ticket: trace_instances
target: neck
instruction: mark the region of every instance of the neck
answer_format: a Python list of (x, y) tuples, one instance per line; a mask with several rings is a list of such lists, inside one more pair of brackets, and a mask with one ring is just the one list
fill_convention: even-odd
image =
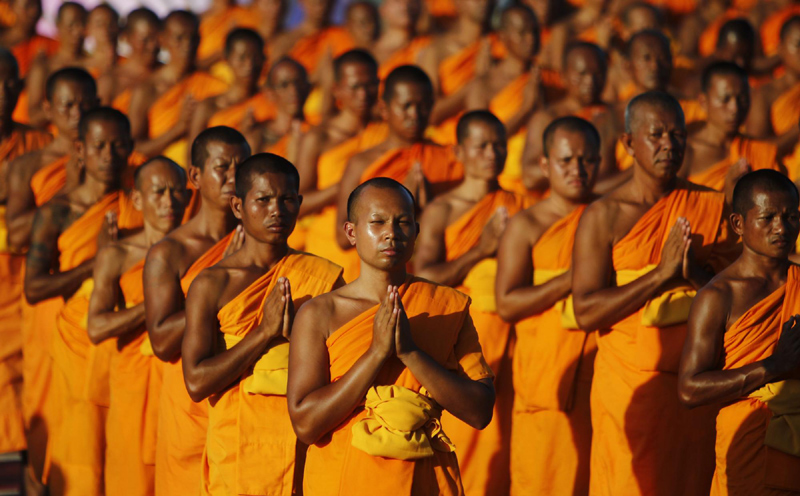
[(522, 59), (508, 56), (498, 65), (498, 69), (503, 73), (511, 77), (517, 77), (529, 71), (532, 64), (532, 59)]
[(590, 202), (590, 199), (575, 200), (569, 199), (555, 192), (551, 188), (550, 201), (554, 211), (562, 218), (572, 213), (577, 208)]
[(389, 136), (387, 137), (386, 142), (392, 148), (407, 148), (419, 143), (423, 141), (423, 139), (415, 140), (409, 140), (402, 137), (398, 135), (390, 130)]
[(706, 141), (713, 143), (717, 143), (721, 146), (726, 147), (739, 135), (738, 131), (729, 132), (713, 125), (707, 121), (702, 130), (702, 135)]
[(258, 89), (257, 80), (254, 79), (250, 80), (240, 80), (234, 79), (234, 83), (230, 87), (227, 93), (229, 99), (237, 102), (251, 97), (258, 93)]
[(463, 16), (459, 17), (454, 29), (457, 38), (465, 44), (474, 42), (481, 38), (485, 30), (485, 26), (479, 23), (478, 23), (467, 17)]
[(277, 131), (281, 134), (286, 134), (291, 130), (291, 126), (292, 122), (296, 119), (302, 119), (302, 115), (298, 117), (279, 110), (272, 122), (272, 128)]
[(62, 42), (59, 46), (59, 53), (63, 56), (73, 59), (77, 59), (81, 56), (83, 47), (82, 42), (81, 44), (69, 45)]
[(270, 269), (284, 257), (289, 252), (289, 248), (286, 242), (275, 244), (260, 242), (250, 235), (245, 232), (245, 240), (241, 249), (242, 257), (251, 264), (266, 269)]
[(389, 42), (392, 44), (404, 45), (410, 43), (416, 36), (415, 26), (407, 29), (396, 27), (388, 26), (382, 34), (380, 40), (385, 42)]
[(50, 144), (49, 148), (55, 152), (60, 155), (65, 155), (69, 154), (73, 151), (74, 147), (74, 142), (61, 130), (57, 130), (59, 131), (58, 136), (56, 136)]
[(746, 274), (754, 277), (763, 278), (776, 282), (785, 282), (785, 281), (791, 262), (788, 258), (772, 258), (757, 253), (751, 250), (747, 245), (743, 244), (743, 250), (739, 260)]
[(329, 25), (329, 21), (325, 19), (319, 20), (306, 19), (302, 25), (304, 30), (314, 32), (321, 31)]
[(497, 178), (489, 180), (467, 176), (465, 176), (464, 180), (458, 188), (465, 198), (476, 202), (479, 201), (489, 194), (497, 191), (501, 189)]
[(371, 113), (369, 112), (365, 113), (365, 115), (361, 115), (345, 110), (340, 112), (337, 119), (337, 127), (340, 127), (344, 130), (352, 132), (354, 134), (366, 128), (371, 121)]
[(167, 233), (159, 230), (149, 224), (145, 221), (143, 230), (144, 238), (144, 243), (146, 248), (150, 247), (161, 240), (165, 237)]
[(677, 186), (678, 181), (677, 176), (669, 180), (665, 181), (659, 180), (645, 173), (639, 165), (635, 162), (634, 167), (633, 176), (630, 189), (639, 200), (643, 203), (652, 205), (673, 191)]
[(238, 222), (234, 216), (230, 208), (220, 209), (209, 203), (202, 200), (199, 212), (195, 216), (199, 225), (199, 230), (201, 234), (217, 240), (221, 239), (235, 228)]
[(164, 71), (175, 77), (177, 80), (190, 74), (195, 71), (195, 59), (185, 60), (181, 60), (171, 59), (170, 63), (164, 67)]
[(136, 70), (133, 72), (139, 72), (139, 71), (148, 73), (158, 66), (158, 60), (149, 57), (145, 58), (147, 56), (140, 54), (134, 54), (128, 60), (125, 65)]
[(392, 271), (387, 271), (378, 269), (369, 265), (361, 260), (360, 276), (353, 282), (360, 288), (359, 295), (365, 295), (368, 299), (380, 302), (384, 300), (388, 286), (402, 286), (405, 282), (407, 278), (407, 273), (404, 266)]
[(92, 206), (108, 194), (117, 189), (116, 185), (99, 181), (88, 175), (78, 190), (84, 194), (80, 195), (87, 203)]

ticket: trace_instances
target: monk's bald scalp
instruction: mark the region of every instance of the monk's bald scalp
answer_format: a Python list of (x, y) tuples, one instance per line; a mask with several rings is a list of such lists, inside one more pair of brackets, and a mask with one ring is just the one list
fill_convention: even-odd
[(376, 6), (373, 2), (367, 1), (354, 1), (349, 4), (346, 9), (345, 14), (345, 18), (349, 19), (356, 9), (360, 8), (367, 9), (372, 17), (376, 20), (379, 20), (379, 15), (378, 10)]
[(568, 59), (573, 53), (582, 52), (591, 56), (595, 57), (598, 62), (601, 66), (604, 73), (607, 69), (607, 56), (605, 51), (596, 44), (580, 40), (568, 43), (564, 50), (562, 62), (562, 66), (566, 71)]
[(260, 153), (251, 156), (240, 164), (236, 171), (235, 184), (236, 196), (244, 201), (247, 194), (252, 188), (255, 177), (267, 174), (281, 174), (286, 176), (292, 180), (295, 190), (299, 190), (299, 174), (295, 166), (290, 162), (284, 158), (271, 153)]
[(167, 24), (173, 21), (183, 22), (187, 22), (192, 25), (194, 30), (199, 32), (200, 19), (197, 15), (190, 11), (181, 9), (170, 11), (170, 13), (164, 18), (163, 27), (166, 27)]
[(634, 34), (628, 42), (626, 49), (626, 56), (629, 60), (632, 55), (634, 46), (639, 43), (644, 43), (649, 44), (653, 42), (661, 46), (662, 50), (671, 57), (671, 46), (669, 38), (660, 30), (652, 29), (645, 29)]
[(131, 139), (131, 128), (129, 119), (125, 114), (114, 108), (101, 106), (87, 111), (82, 115), (78, 128), (78, 136), (80, 141), (84, 143), (90, 125), (94, 122), (116, 122), (123, 130), (124, 135)]
[(307, 71), (303, 65), (295, 59), (288, 56), (281, 56), (271, 67), (267, 76), (267, 82), (270, 87), (274, 87), (274, 75), (278, 68), (284, 65), (290, 65), (296, 69), (300, 73), (303, 80), (308, 82), (308, 75)]
[(65, 12), (70, 9), (76, 9), (84, 21), (86, 20), (88, 13), (86, 9), (82, 4), (72, 1), (66, 1), (61, 4), (57, 11), (55, 22), (58, 24), (62, 19)]
[(749, 210), (755, 206), (755, 198), (756, 192), (773, 193), (777, 193), (781, 192), (788, 193), (794, 200), (794, 207), (797, 208), (800, 203), (800, 196), (797, 188), (793, 182), (787, 177), (781, 173), (770, 169), (762, 169), (745, 174), (736, 184), (734, 189), (732, 203), (733, 212), (740, 215), (745, 216)]
[(630, 135), (638, 126), (640, 115), (644, 109), (654, 109), (662, 110), (673, 113), (685, 130), (685, 118), (683, 110), (679, 102), (668, 93), (660, 91), (648, 91), (633, 98), (628, 104), (625, 110), (625, 132)]
[(796, 27), (800, 27), (800, 15), (794, 15), (784, 22), (781, 28), (780, 33), (780, 41), (783, 42), (788, 35), (792, 28)]
[(139, 22), (146, 22), (160, 30), (162, 27), (161, 19), (151, 10), (144, 7), (140, 7), (130, 12), (126, 17), (124, 30), (128, 32)]
[(213, 142), (217, 142), (233, 146), (239, 146), (246, 150), (246, 155), (250, 156), (251, 152), (251, 148), (245, 137), (237, 130), (227, 126), (215, 126), (202, 131), (197, 137), (192, 144), (191, 153), (191, 160), (192, 166), (197, 167), (201, 170), (204, 170), (205, 164), (209, 157), (208, 148), (209, 144)]
[(575, 116), (567, 116), (556, 119), (548, 125), (543, 134), (543, 157), (549, 157), (549, 153), (552, 147), (555, 135), (558, 130), (575, 133), (580, 133), (584, 135), (587, 141), (591, 143), (595, 146), (598, 152), (600, 149), (601, 139), (600, 135), (595, 126), (585, 119)]
[(12, 72), (11, 77), (16, 80), (19, 79), (19, 67), (17, 59), (11, 51), (4, 47), (0, 47), (0, 64), (4, 64), (8, 66)]
[(253, 43), (257, 48), (258, 53), (264, 53), (265, 47), (265, 42), (259, 33), (251, 29), (245, 28), (235, 28), (228, 33), (225, 44), (224, 53), (226, 57), (229, 56), (235, 44), (239, 42), (246, 42)]
[(378, 68), (378, 64), (372, 55), (367, 51), (359, 49), (355, 49), (346, 52), (334, 60), (334, 75), (337, 82), (341, 80), (344, 67), (350, 64), (360, 64), (365, 66), (369, 71), (377, 80)]
[(387, 77), (385, 81), (383, 99), (388, 104), (394, 97), (398, 84), (413, 84), (421, 86), (426, 96), (432, 101), (434, 97), (434, 90), (432, 82), (426, 73), (422, 69), (417, 66), (411, 65), (403, 65), (393, 70)]
[(711, 87), (711, 83), (714, 77), (721, 77), (730, 76), (738, 78), (742, 81), (745, 86), (749, 88), (749, 80), (747, 72), (738, 65), (732, 62), (724, 61), (718, 61), (710, 64), (704, 69), (701, 81), (703, 93), (707, 93)]
[(487, 110), (475, 110), (465, 113), (459, 120), (456, 129), (456, 134), (457, 142), (460, 146), (468, 138), (470, 126), (474, 123), (478, 122), (486, 124), (495, 128), (498, 134), (505, 140), (506, 138), (506, 132), (505, 125), (494, 114)]
[(135, 189), (141, 192), (142, 191), (143, 183), (149, 169), (158, 164), (165, 164), (176, 172), (179, 176), (181, 185), (185, 188), (188, 180), (186, 172), (181, 166), (174, 161), (164, 156), (157, 156), (150, 159), (135, 169), (134, 174), (134, 185)]
[(620, 19), (626, 26), (630, 25), (633, 12), (640, 9), (649, 10), (656, 19), (659, 26), (663, 24), (663, 14), (661, 10), (653, 5), (646, 2), (634, 2), (627, 5), (622, 11), (620, 15)]
[(348, 222), (355, 222), (359, 203), (361, 198), (366, 190), (370, 188), (393, 191), (407, 199), (409, 203), (409, 211), (412, 217), (415, 218), (415, 200), (413, 195), (409, 189), (399, 182), (393, 179), (385, 177), (377, 177), (368, 180), (357, 187), (350, 193), (347, 203), (347, 218)]
[(757, 38), (757, 34), (752, 24), (745, 18), (736, 18), (725, 22), (719, 31), (716, 44), (716, 48), (721, 48), (729, 37), (735, 37), (737, 42), (742, 42), (750, 46), (755, 46)]
[(47, 101), (52, 102), (55, 91), (58, 85), (62, 83), (75, 83), (81, 85), (82, 89), (92, 98), (97, 98), (97, 85), (95, 79), (86, 70), (76, 67), (66, 67), (55, 72), (48, 77), (45, 88), (45, 97)]
[(112, 22), (119, 26), (120, 16), (117, 10), (113, 8), (110, 4), (103, 2), (94, 7), (91, 11), (90, 14), (97, 11), (102, 11), (104, 10), (110, 14), (112, 18)]

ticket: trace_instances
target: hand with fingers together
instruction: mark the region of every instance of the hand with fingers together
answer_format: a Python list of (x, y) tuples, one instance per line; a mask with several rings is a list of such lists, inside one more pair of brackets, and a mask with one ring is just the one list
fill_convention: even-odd
[(399, 314), (397, 303), (399, 297), (396, 286), (388, 286), (384, 297), (373, 320), (373, 334), (371, 346), (371, 350), (384, 360), (395, 353), (395, 335)]
[(233, 236), (231, 240), (226, 248), (224, 253), (223, 258), (228, 256), (236, 252), (243, 246), (245, 238), (245, 233), (241, 224), (239, 224), (234, 230)]
[(265, 339), (267, 347), (275, 338), (282, 337), (288, 337), (288, 332), (284, 321), (288, 311), (290, 295), (289, 286), (289, 281), (285, 278), (281, 276), (263, 303), (263, 316), (258, 328), (258, 332), (261, 332)]

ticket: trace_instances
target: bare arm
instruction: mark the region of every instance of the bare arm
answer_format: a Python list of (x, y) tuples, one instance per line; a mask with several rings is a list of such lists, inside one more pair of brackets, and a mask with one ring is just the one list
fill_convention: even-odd
[(303, 196), (303, 203), (299, 214), (304, 215), (318, 212), (328, 205), (335, 204), (338, 192), (338, 188), (334, 185), (323, 190), (317, 190), (318, 179), (317, 165), (321, 152), (321, 131), (314, 130), (307, 133), (301, 138), (297, 160), (297, 167), (301, 177), (299, 191)]
[(30, 185), (31, 176), (28, 172), (38, 154), (26, 154), (11, 162), (8, 167), (8, 192), (6, 216), (6, 220), (8, 231), (8, 244), (14, 252), (22, 252), (30, 243), (33, 220), (36, 213), (35, 197)]
[(189, 121), (193, 113), (196, 102), (189, 95), (184, 102), (181, 112), (181, 116), (176, 124), (160, 136), (151, 139), (149, 132), (149, 113), (151, 105), (155, 103), (152, 97), (153, 91), (151, 85), (140, 85), (132, 91), (129, 115), (131, 125), (132, 135), (135, 141), (135, 150), (146, 156), (154, 156), (160, 154), (172, 143), (186, 135)]
[(177, 267), (170, 254), (170, 250), (175, 248), (170, 240), (164, 240), (152, 246), (147, 255), (143, 273), (143, 282), (145, 301), (145, 314), (146, 326), (154, 353), (161, 361), (168, 361), (172, 360), (180, 355), (185, 326), (185, 313), (184, 309), (185, 299)]
[(497, 312), (504, 321), (515, 322), (527, 317), (542, 313), (570, 294), (571, 286), (571, 274), (569, 270), (541, 285), (533, 285), (533, 276), (534, 270), (531, 258), (532, 249), (541, 234), (541, 229), (533, 226), (526, 220), (524, 212), (512, 218), (500, 241), (497, 258), (498, 266), (495, 289)]
[(763, 87), (753, 91), (752, 103), (745, 126), (748, 134), (757, 138), (769, 138), (775, 136), (770, 117), (770, 103), (767, 97), (767, 90), (771, 85), (768, 84)]
[(94, 286), (89, 305), (87, 330), (89, 337), (93, 344), (99, 344), (105, 340), (126, 335), (141, 330), (145, 320), (144, 304), (139, 304), (129, 308), (125, 308), (119, 284), (120, 276), (120, 257), (124, 256), (122, 250), (114, 245), (100, 251), (97, 255), (93, 274)]
[(26, 87), (28, 94), (28, 103), (29, 121), (32, 126), (39, 127), (44, 127), (48, 123), (48, 119), (43, 109), (43, 104), (45, 97), (45, 87), (48, 76), (47, 59), (44, 54), (40, 54), (35, 60), (28, 73), (26, 80)]

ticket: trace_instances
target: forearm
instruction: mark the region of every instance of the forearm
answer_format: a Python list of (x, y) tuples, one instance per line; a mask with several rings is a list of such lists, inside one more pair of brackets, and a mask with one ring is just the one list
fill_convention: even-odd
[(152, 326), (147, 326), (149, 336), (154, 353), (161, 361), (168, 362), (173, 360), (181, 355), (181, 349), (185, 328), (185, 312), (182, 310), (169, 316), (168, 318), (157, 324)]
[(12, 251), (19, 253), (23, 251), (30, 245), (33, 220), (37, 209), (33, 208), (19, 212), (8, 212), (6, 217), (8, 230), (8, 243)]
[(501, 318), (508, 322), (516, 322), (525, 318), (539, 314), (551, 308), (559, 301), (569, 296), (571, 289), (571, 274), (567, 272), (543, 284), (536, 286), (529, 286), (513, 289), (503, 294), (497, 293), (496, 298), (497, 311)]
[(177, 127), (174, 127), (163, 134), (155, 138), (149, 139), (147, 138), (137, 139), (135, 143), (135, 150), (140, 153), (146, 156), (153, 156), (161, 153), (170, 145), (174, 142), (183, 137), (185, 133)]
[(475, 429), (483, 429), (491, 421), (495, 397), (494, 390), (483, 383), (464, 378), (446, 369), (421, 350), (415, 350), (401, 357), (401, 359), (421, 385), (427, 390), (440, 406)]
[(64, 297), (65, 299), (76, 291), (84, 281), (92, 276), (94, 265), (94, 259), (91, 259), (70, 270), (63, 272), (49, 273), (29, 270), (26, 275), (24, 286), (25, 294), (27, 301), (31, 304), (35, 304), (48, 299), (58, 297)]
[(334, 185), (321, 190), (311, 190), (301, 193), (303, 197), (303, 202), (300, 208), (299, 215), (301, 216), (319, 212), (324, 209), (324, 207), (335, 204), (338, 192), (338, 187)]
[(537, 105), (536, 104), (523, 108), (521, 107), (505, 124), (507, 136), (511, 138), (528, 123), (535, 110)]
[(790, 130), (778, 137), (775, 141), (778, 150), (777, 154), (778, 158), (784, 158), (792, 153), (800, 140), (800, 126), (793, 126)]
[(99, 344), (109, 339), (121, 337), (134, 332), (141, 331), (145, 321), (145, 313), (143, 303), (133, 307), (114, 311), (104, 312), (89, 316), (87, 328), (89, 337), (93, 344)]
[(470, 271), (475, 265), (486, 257), (477, 247), (474, 247), (460, 257), (452, 261), (435, 264), (430, 264), (422, 267), (416, 272), (418, 276), (441, 284), (453, 287), (461, 283)]
[(771, 365), (769, 358), (735, 369), (703, 372), (686, 379), (680, 381), (679, 388), (680, 399), (686, 406), (692, 408), (704, 405), (724, 403), (739, 400), (768, 383), (777, 379), (779, 375)]
[(455, 117), (458, 113), (464, 109), (466, 101), (466, 87), (453, 94), (443, 97), (438, 98), (431, 113), (430, 124), (435, 126), (452, 117)]

